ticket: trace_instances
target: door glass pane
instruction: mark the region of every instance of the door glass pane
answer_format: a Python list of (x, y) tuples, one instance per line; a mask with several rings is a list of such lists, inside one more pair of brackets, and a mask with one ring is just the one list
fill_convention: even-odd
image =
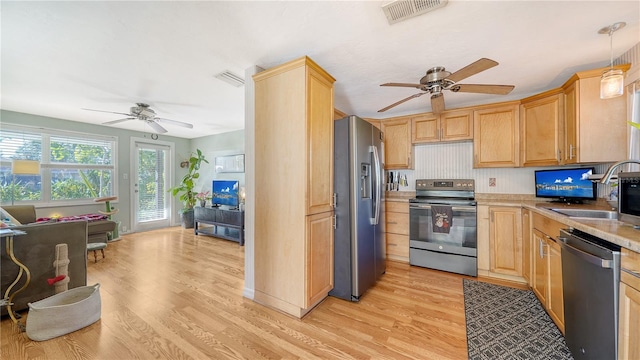
[(138, 204), (137, 221), (141, 222), (159, 220), (168, 218), (167, 203), (167, 188), (165, 172), (167, 163), (168, 151), (163, 149), (149, 148), (138, 147)]

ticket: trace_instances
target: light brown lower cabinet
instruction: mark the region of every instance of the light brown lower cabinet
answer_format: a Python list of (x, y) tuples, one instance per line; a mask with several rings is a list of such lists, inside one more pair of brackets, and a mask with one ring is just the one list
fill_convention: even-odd
[(618, 360), (631, 360), (640, 359), (640, 254), (626, 249), (622, 249), (621, 254), (621, 280), (619, 292), (619, 335)]
[(532, 284), (532, 268), (533, 268), (531, 260), (532, 258), (531, 254), (532, 252), (532, 224), (531, 217), (532, 219), (531, 211), (527, 209), (523, 209), (522, 212), (522, 268), (523, 268), (522, 275), (530, 287)]
[(525, 283), (522, 273), (522, 252), (521, 207), (477, 205), (477, 257), (478, 275), (521, 283)]
[(408, 263), (409, 261), (409, 203), (406, 201), (385, 201), (385, 222), (387, 259)]
[(521, 208), (496, 206), (489, 207), (490, 225), (489, 237), (490, 245), (490, 271), (493, 273), (522, 277), (522, 253), (521, 222), (520, 218), (521, 214)]
[(551, 318), (564, 335), (564, 308), (562, 275), (562, 262), (560, 246), (555, 240), (559, 234), (559, 230), (565, 226), (562, 224), (538, 214), (533, 214), (532, 249), (532, 266), (533, 264), (532, 276), (533, 280), (532, 289)]
[(333, 249), (334, 243), (334, 230), (333, 225), (334, 221), (333, 212), (324, 213), (307, 216), (307, 235), (306, 240), (307, 244), (306, 277), (305, 306), (313, 306), (323, 299), (333, 287), (334, 273), (333, 275), (334, 263), (333, 265), (334, 253)]

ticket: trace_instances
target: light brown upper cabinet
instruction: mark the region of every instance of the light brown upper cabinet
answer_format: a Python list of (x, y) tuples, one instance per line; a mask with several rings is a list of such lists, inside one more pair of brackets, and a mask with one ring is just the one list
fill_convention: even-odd
[(564, 97), (561, 89), (555, 89), (522, 100), (520, 110), (522, 159), (522, 166), (551, 166), (561, 164), (562, 160), (561, 150), (564, 146), (563, 130), (564, 112)]
[(255, 180), (261, 190), (255, 195), (255, 232), (260, 235), (255, 240), (255, 301), (300, 318), (325, 297), (333, 286), (333, 131), (335, 111), (333, 104), (333, 83), (335, 79), (309, 58), (303, 57), (264, 71), (254, 75), (255, 87), (255, 123), (256, 139)]
[(474, 122), (473, 126), (474, 136), (474, 168), (491, 167), (519, 167), (519, 102), (509, 102), (486, 107), (475, 110), (473, 114)]
[[(599, 95), (600, 79), (605, 68), (576, 73), (561, 87), (564, 91), (564, 113), (565, 129), (564, 133), (562, 159), (562, 164), (605, 162), (613, 162), (626, 158), (627, 140), (627, 116), (626, 95), (610, 99), (600, 99)], [(630, 68), (629, 64), (614, 66), (626, 72)]]
[(412, 144), (436, 142), (460, 141), (473, 139), (473, 113), (471, 109), (467, 110), (446, 111), (438, 115), (429, 113), (411, 118), (412, 126)]
[(413, 146), (411, 140), (411, 119), (407, 117), (395, 118), (381, 121), (381, 128), (384, 138), (384, 153), (385, 169), (413, 169), (414, 165)]

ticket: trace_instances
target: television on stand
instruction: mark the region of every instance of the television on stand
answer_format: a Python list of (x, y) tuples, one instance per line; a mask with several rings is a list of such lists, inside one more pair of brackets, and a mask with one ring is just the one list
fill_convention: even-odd
[(539, 170), (535, 171), (535, 196), (541, 198), (553, 198), (552, 202), (572, 203), (577, 204), (581, 203), (586, 200), (596, 200), (597, 196), (597, 184), (588, 179), (592, 175), (595, 169), (592, 167), (584, 167), (582, 168), (564, 168), (548, 170)]
[(233, 180), (212, 180), (212, 197), (211, 201), (213, 207), (218, 207), (222, 205), (227, 206), (231, 208), (238, 208), (239, 204), (239, 181)]

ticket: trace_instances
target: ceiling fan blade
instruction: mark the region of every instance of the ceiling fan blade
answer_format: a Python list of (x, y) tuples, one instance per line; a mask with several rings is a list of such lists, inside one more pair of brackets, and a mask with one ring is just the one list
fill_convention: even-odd
[(388, 86), (405, 87), (411, 87), (420, 88), (425, 85), (419, 84), (400, 83), (385, 83), (380, 85), (381, 86)]
[(482, 93), (490, 94), (503, 95), (509, 94), (513, 90), (515, 86), (511, 85), (500, 85), (478, 84), (455, 84), (450, 90), (454, 92)]
[(418, 93), (401, 100), (386, 107), (379, 110), (377, 111), (379, 112), (383, 112), (387, 110), (414, 98), (416, 98), (425, 94), (427, 93), (425, 92), (421, 93)]
[(178, 121), (169, 119), (161, 118), (157, 118), (156, 116), (155, 120), (158, 120), (156, 121), (174, 125), (183, 127), (188, 128), (193, 128), (193, 125), (189, 123)]
[(440, 94), (433, 94), (431, 97), (431, 101), (432, 111), (434, 114), (438, 114), (444, 111), (445, 108), (444, 97), (442, 93), (438, 93)]
[(466, 78), (493, 67), (499, 65), (496, 61), (486, 58), (482, 58), (474, 62), (448, 76), (447, 79), (456, 82), (460, 81)]
[(106, 125), (111, 125), (126, 121), (130, 120), (134, 120), (137, 118), (129, 117), (131, 118), (126, 118), (122, 119), (114, 120), (106, 122), (102, 123)]
[(117, 112), (108, 111), (98, 110), (92, 109), (82, 108), (82, 110), (85, 110), (97, 112), (109, 113), (122, 115), (129, 116), (133, 116), (132, 114)]
[(168, 131), (156, 122), (152, 120), (146, 120), (147, 124), (157, 133), (165, 133)]

